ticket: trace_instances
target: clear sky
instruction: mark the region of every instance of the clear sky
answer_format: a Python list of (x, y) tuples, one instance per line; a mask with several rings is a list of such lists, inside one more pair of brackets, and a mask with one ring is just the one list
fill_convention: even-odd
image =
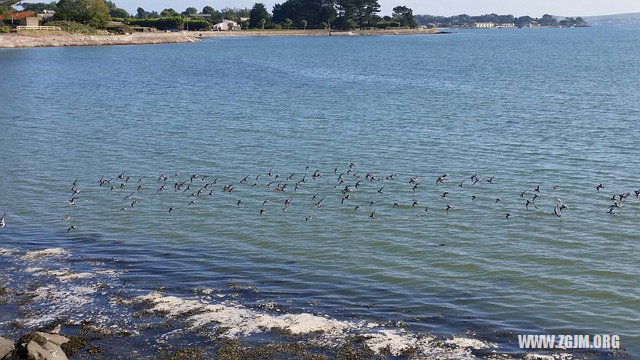
[[(461, 14), (477, 15), (489, 13), (510, 14), (517, 16), (527, 15), (538, 17), (545, 13), (563, 16), (578, 16), (601, 15), (631, 12), (640, 12), (640, 0), (378, 0), (382, 7), (382, 15), (389, 15), (393, 7), (399, 5), (405, 5), (414, 9), (414, 14), (422, 14), (443, 15), (447, 16)], [(139, 5), (148, 11), (159, 10), (170, 7), (182, 12), (187, 6), (194, 6), (200, 10), (206, 5), (210, 5), (217, 9), (228, 7), (250, 7), (257, 1), (265, 3), (270, 11), (274, 3), (284, 2), (284, 0), (114, 0), (117, 5), (133, 13)], [(28, 2), (36, 2), (36, 0), (28, 0)]]

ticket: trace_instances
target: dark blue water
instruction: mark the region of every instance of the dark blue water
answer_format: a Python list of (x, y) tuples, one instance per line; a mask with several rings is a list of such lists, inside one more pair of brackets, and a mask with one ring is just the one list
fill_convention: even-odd
[[(187, 296), (198, 287), (220, 288), (229, 283), (249, 284), (261, 290), (243, 299), (248, 305), (271, 300), (292, 312), (306, 311), (350, 319), (394, 319), (426, 332), (455, 333), (481, 327), (485, 333), (551, 333), (620, 334), (623, 345), (637, 354), (640, 338), (640, 234), (638, 214), (640, 203), (632, 191), (639, 188), (640, 148), (636, 130), (640, 112), (640, 28), (469, 30), (441, 36), (210, 38), (198, 44), (0, 50), (0, 213), (7, 212), (7, 227), (0, 230), (1, 247), (12, 249), (70, 248), (82, 258), (119, 259), (135, 270), (125, 274), (139, 291), (167, 287), (173, 295)], [(631, 192), (624, 205), (608, 215), (612, 195)], [(68, 205), (70, 183), (77, 178), (80, 191), (75, 207)], [(188, 196), (218, 177), (213, 193)], [(560, 217), (552, 215), (558, 197), (568, 207)], [(182, 191), (193, 173), (209, 177), (195, 179), (190, 191)], [(99, 178), (113, 179), (114, 190), (98, 185)], [(158, 176), (168, 175), (166, 190), (159, 192)], [(59, 219), (68, 214), (77, 228), (67, 234), (69, 224)], [(140, 202), (132, 208), (124, 197), (132, 192)], [(421, 177), (415, 192), (408, 183), (411, 177)], [(340, 203), (347, 184), (352, 198)], [(524, 206), (535, 194), (537, 208)], [(174, 193), (174, 182), (185, 182), (183, 189)], [(223, 192), (223, 185), (235, 184), (233, 193)], [(449, 174), (443, 185), (434, 183), (444, 173)], [(272, 190), (287, 182), (285, 193)], [(472, 186), (474, 173), (484, 180)], [(132, 180), (116, 179), (124, 171)], [(324, 174), (312, 181), (316, 169)], [(321, 208), (313, 205), (324, 196)]]

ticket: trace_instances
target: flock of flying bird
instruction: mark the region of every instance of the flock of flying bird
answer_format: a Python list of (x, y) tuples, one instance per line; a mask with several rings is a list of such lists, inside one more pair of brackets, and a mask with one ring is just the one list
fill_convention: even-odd
[[(115, 178), (101, 178), (98, 183), (99, 187), (122, 196), (124, 190), (126, 206), (119, 208), (122, 213), (141, 204), (141, 192), (153, 192), (157, 197), (165, 192), (186, 193), (186, 207), (197, 206), (198, 202), (213, 197), (217, 190), (232, 195), (237, 188), (260, 189), (283, 194), (281, 210), (286, 212), (293, 202), (292, 193), (298, 193), (299, 189), (305, 188), (326, 175), (318, 169), (310, 173), (308, 165), (303, 173), (282, 175), (273, 173), (273, 168), (265, 174), (248, 175), (235, 183), (222, 184), (219, 177), (197, 174), (191, 174), (182, 180), (177, 172), (171, 179), (165, 174), (161, 175), (150, 185), (145, 184), (143, 178), (130, 176), (123, 172)], [(368, 207), (368, 218), (376, 219), (376, 198), (385, 193), (386, 183), (398, 179), (398, 174), (379, 176), (371, 172), (365, 174), (356, 172), (356, 163), (350, 163), (345, 172), (336, 167), (332, 174), (337, 177), (333, 186), (334, 192), (340, 195), (340, 206), (353, 208), (354, 213), (364, 207)], [(520, 193), (525, 210), (540, 209), (536, 201), (542, 197), (540, 185), (530, 190), (525, 190)], [(627, 198), (632, 195), (629, 191), (611, 196), (612, 203), (607, 213), (614, 215), (618, 209), (623, 207)], [(68, 189), (73, 194), (66, 204), (71, 206), (76, 205), (81, 193), (77, 178)], [(564, 211), (570, 209), (556, 196), (553, 209), (549, 213), (557, 217), (562, 217)], [(477, 174), (470, 176), (468, 186), (475, 187), (478, 183), (494, 184), (494, 176), (484, 179)], [(325, 203), (326, 197), (317, 193), (310, 198), (309, 208), (321, 208)], [(450, 191), (443, 191), (439, 196), (444, 203), (442, 210), (447, 214), (455, 207), (448, 202)], [(413, 176), (408, 179), (408, 189), (415, 193), (422, 184), (420, 176)], [(258, 216), (264, 216), (270, 203), (276, 201), (272, 198), (263, 200), (257, 212)], [(436, 188), (454, 180), (445, 173), (435, 179)], [(411, 208), (423, 208), (418, 217), (430, 210), (429, 206), (420, 205), (414, 198), (410, 204)], [(354, 198), (360, 191), (374, 197), (355, 204)], [(77, 225), (71, 223), (71, 215), (63, 215), (61, 221), (70, 223), (66, 233), (77, 229)], [(179, 206), (168, 206), (167, 212), (170, 216)], [(6, 212), (0, 219), (0, 228), (5, 227)], [(466, 179), (455, 183), (460, 188), (465, 188)], [(240, 207), (244, 205), (244, 200), (234, 200), (234, 205)], [(408, 207), (396, 202), (390, 208)], [(594, 188), (598, 193), (605, 188), (600, 184)], [(635, 189), (634, 194), (637, 199), (640, 195), (640, 189)], [(312, 214), (305, 217), (306, 222), (314, 219)], [(477, 195), (471, 195), (471, 202), (476, 201)], [(501, 197), (496, 197), (495, 204), (501, 203)], [(512, 214), (507, 212), (504, 217), (509, 220)], [(152, 190), (146, 191), (148, 186), (153, 186)], [(556, 191), (559, 186), (552, 186)], [(368, 187), (369, 191), (362, 191)]]

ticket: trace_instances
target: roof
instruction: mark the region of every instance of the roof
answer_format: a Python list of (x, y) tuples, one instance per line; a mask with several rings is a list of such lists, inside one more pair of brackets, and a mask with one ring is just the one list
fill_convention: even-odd
[[(24, 19), (28, 17), (33, 17), (37, 16), (35, 12), (33, 11), (21, 11), (17, 12), (13, 12), (9, 14), (6, 18), (8, 20), (12, 19), (16, 20), (20, 20)], [(0, 20), (4, 19), (2, 15), (0, 15)]]

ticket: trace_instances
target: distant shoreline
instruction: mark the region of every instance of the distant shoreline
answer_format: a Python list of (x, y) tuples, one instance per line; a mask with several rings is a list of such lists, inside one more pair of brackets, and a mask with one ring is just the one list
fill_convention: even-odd
[(127, 45), (140, 45), (186, 43), (198, 42), (203, 37), (235, 37), (258, 36), (362, 36), (435, 34), (439, 31), (435, 29), (400, 29), (390, 30), (362, 30), (340, 31), (316, 30), (263, 30), (216, 31), (174, 32), (138, 33), (122, 35), (77, 35), (57, 32), (51, 33), (12, 34), (0, 35), (0, 48), (62, 47), (67, 46), (104, 46)]

